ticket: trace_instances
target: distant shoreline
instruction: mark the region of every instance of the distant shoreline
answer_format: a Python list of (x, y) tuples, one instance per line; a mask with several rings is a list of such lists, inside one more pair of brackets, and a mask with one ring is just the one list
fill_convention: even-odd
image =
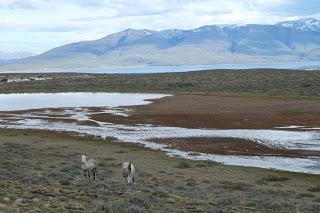
[(320, 61), (296, 61), (294, 62), (287, 62), (265, 63), (244, 63), (224, 64), (200, 65), (156, 65), (148, 66), (144, 65), (130, 66), (119, 66), (97, 67), (85, 67), (47, 68), (37, 68), (15, 69), (0, 71), (0, 74), (19, 73), (79, 73), (102, 74), (122, 74), (145, 73), (164, 73), (187, 72), (193, 71), (214, 70), (218, 70), (222, 69), (229, 70), (240, 70), (263, 69), (286, 69), (293, 70), (291, 69), (306, 70), (320, 70)]
[(23, 81), (16, 80), (12, 82), (7, 82), (4, 80), (0, 82), (0, 93), (4, 94), (13, 93), (34, 93), (49, 92), (53, 93), (60, 92), (118, 92), (141, 93), (191, 94), (217, 96), (232, 96), (255, 97), (260, 97), (264, 98), (268, 97), (302, 99), (319, 99), (320, 95), (320, 87), (318, 79), (320, 79), (320, 71), (313, 71), (276, 69), (253, 69), (249, 70), (212, 70), (189, 72), (161, 73), (119, 74), (108, 74), (69, 73), (14, 73), (0, 74), (0, 78), (9, 80), (12, 79), (45, 79), (43, 80), (35, 80)]

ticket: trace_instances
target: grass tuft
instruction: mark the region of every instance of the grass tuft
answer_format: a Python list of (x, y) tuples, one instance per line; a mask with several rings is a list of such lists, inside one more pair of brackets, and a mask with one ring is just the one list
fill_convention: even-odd
[(177, 165), (177, 168), (182, 169), (190, 168), (192, 166), (186, 161), (182, 161), (178, 163), (180, 164)]
[(273, 182), (282, 182), (290, 180), (288, 179), (290, 178), (280, 176), (270, 175), (268, 176), (267, 176), (261, 179), (264, 181)]

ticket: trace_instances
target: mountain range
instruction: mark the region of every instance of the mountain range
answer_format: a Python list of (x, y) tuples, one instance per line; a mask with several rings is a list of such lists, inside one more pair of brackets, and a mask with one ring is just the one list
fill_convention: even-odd
[(142, 30), (129, 29), (113, 34), (107, 36), (98, 40), (77, 42), (55, 48), (36, 56), (11, 61), (5, 64), (0, 65), (0, 69), (47, 68), (78, 67), (128, 66), (163, 65), (187, 65), (225, 63), (240, 63), (277, 62), (311, 60), (320, 60), (320, 20), (312, 18), (283, 22), (277, 24), (271, 25), (247, 24), (249, 25), (215, 25), (205, 26), (195, 29), (185, 30), (175, 29), (156, 31), (146, 29)]
[(35, 55), (35, 54), (28, 52), (6, 52), (0, 51), (0, 61), (10, 60), (24, 58), (29, 57)]

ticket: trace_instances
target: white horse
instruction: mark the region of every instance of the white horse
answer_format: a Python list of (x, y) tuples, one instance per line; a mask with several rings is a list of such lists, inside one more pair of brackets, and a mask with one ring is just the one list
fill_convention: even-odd
[(97, 161), (93, 159), (87, 160), (87, 158), (86, 154), (83, 154), (81, 159), (82, 161), (82, 167), (81, 165), (85, 179), (88, 173), (88, 177), (90, 178), (91, 174), (92, 174), (94, 181), (96, 178), (96, 177), (98, 170), (98, 165)]
[(124, 162), (122, 165), (122, 172), (123, 178), (124, 178), (126, 183), (129, 184), (134, 182), (135, 167), (134, 166), (131, 162)]

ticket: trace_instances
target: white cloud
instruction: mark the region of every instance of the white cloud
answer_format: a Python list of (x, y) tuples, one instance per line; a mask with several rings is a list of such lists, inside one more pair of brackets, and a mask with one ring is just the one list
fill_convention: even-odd
[[(15, 43), (29, 43), (33, 45), (32, 49), (38, 52), (44, 51), (55, 46), (77, 41), (95, 39), (128, 28), (145, 28), (157, 30), (172, 28), (182, 28), (186, 29), (198, 27), (205, 25), (217, 24), (258, 23), (270, 24), (286, 20), (294, 19), (307, 16), (314, 16), (319, 17), (320, 5), (316, 4), (319, 0), (306, 0), (304, 1), (294, 0), (216, 0), (107, 0), (14, 0), (0, 0), (0, 29), (3, 33), (0, 39), (0, 50), (5, 51), (4, 47), (6, 42), (11, 45)], [(31, 37), (39, 39), (35, 48)], [(39, 38), (39, 35), (47, 37)], [(21, 51), (30, 51), (28, 50), (22, 49)]]

